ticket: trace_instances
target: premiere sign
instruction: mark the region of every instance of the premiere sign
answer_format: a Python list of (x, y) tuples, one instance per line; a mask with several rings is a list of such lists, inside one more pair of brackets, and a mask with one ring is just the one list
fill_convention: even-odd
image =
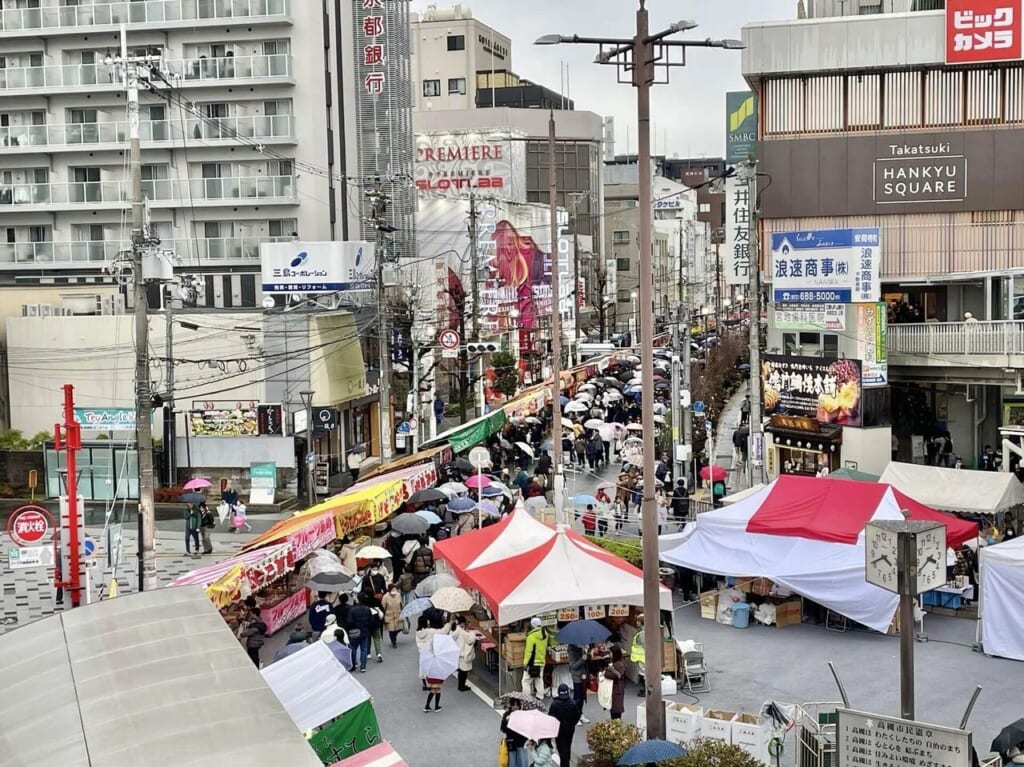
[(468, 192), (479, 190), (483, 196), (514, 202), (525, 202), (525, 136), (506, 132), (463, 132), (421, 133), (416, 136), (415, 185), (421, 194), (464, 197)]

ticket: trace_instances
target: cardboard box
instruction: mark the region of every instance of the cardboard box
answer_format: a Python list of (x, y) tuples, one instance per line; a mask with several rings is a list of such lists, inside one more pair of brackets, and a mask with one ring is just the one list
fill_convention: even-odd
[(717, 613), (718, 593), (714, 590), (702, 592), (700, 595), (701, 618), (706, 619), (715, 620)]
[(502, 649), (502, 654), (508, 664), (514, 667), (521, 667), (524, 663), (526, 637), (526, 633), (511, 633), (503, 640)]
[(670, 702), (666, 708), (666, 735), (668, 740), (682, 744), (686, 744), (702, 736), (702, 723), (704, 711), (702, 706), (682, 703)]
[(672, 639), (663, 640), (663, 662), (662, 673), (666, 673), (674, 675), (678, 673), (675, 641)]
[(791, 625), (799, 625), (802, 621), (802, 605), (799, 598), (795, 598), (779, 603), (776, 607), (776, 627), (781, 628)]
[(736, 716), (735, 712), (708, 709), (704, 711), (701, 726), (701, 737), (709, 739), (720, 740), (731, 744), (733, 735), (733, 721)]
[(772, 728), (768, 721), (760, 716), (740, 712), (733, 721), (732, 740), (733, 745), (737, 746), (764, 764), (770, 764), (772, 760), (769, 751), (769, 744), (772, 737)]
[[(636, 724), (640, 730), (642, 739), (646, 739), (646, 703), (641, 703), (637, 705)], [(666, 722), (667, 720), (667, 710), (672, 701), (664, 700), (662, 702), (666, 710)]]

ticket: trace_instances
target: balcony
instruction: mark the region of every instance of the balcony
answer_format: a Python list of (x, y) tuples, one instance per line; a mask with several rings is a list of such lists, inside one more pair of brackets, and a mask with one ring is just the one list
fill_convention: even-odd
[[(121, 251), (128, 248), (128, 242), (104, 241), (0, 243), (0, 271), (37, 268), (54, 269), (98, 268), (114, 259)], [(259, 264), (259, 245), (263, 242), (290, 242), (292, 237), (242, 237), (237, 238), (222, 238), (162, 240), (160, 248), (176, 252), (180, 266), (198, 266), (214, 264)]]
[[(200, 207), (237, 204), (240, 200), (263, 204), (293, 204), (297, 203), (296, 176), (250, 176), (185, 180), (167, 179), (143, 181), (143, 193), (155, 208), (179, 207), (185, 205)], [(121, 210), (127, 205), (130, 191), (129, 181), (99, 181), (88, 182), (0, 185), (0, 216), (9, 213), (46, 212), (58, 209), (82, 207)]]
[(977, 367), (1024, 368), (1024, 321), (980, 321), (971, 323), (961, 322), (894, 324), (888, 326), (888, 352), (890, 365), (918, 367)]
[(48, 35), (61, 34), (80, 34), (83, 30), (96, 31), (95, 27), (110, 27), (115, 29), (123, 23), (131, 24), (133, 29), (141, 29), (148, 25), (159, 29), (176, 28), (196, 28), (208, 25), (219, 26), (227, 20), (240, 19), (246, 24), (265, 23), (280, 23), (290, 20), (291, 0), (146, 0), (74, 5), (7, 9), (0, 11), (0, 29), (6, 37), (37, 36), (41, 29)]
[[(266, 116), (255, 115), (205, 119), (191, 118), (186, 120), (183, 134), (181, 123), (175, 120), (140, 121), (140, 136), (144, 148), (155, 148), (180, 145), (184, 138), (203, 146), (234, 145), (241, 139), (253, 138), (264, 142), (280, 144), (294, 143), (294, 118), (290, 115)], [(0, 143), (5, 153), (22, 154), (55, 151), (77, 151), (84, 148), (93, 149), (108, 145), (110, 149), (123, 149), (128, 133), (128, 121), (0, 127)]]
[[(183, 60), (168, 60), (163, 63), (169, 76), (177, 76), (179, 85), (192, 86), (224, 85), (239, 82), (253, 83), (268, 82), (295, 82), (292, 78), (292, 60), (289, 54), (231, 56), (212, 58), (201, 57)], [(68, 92), (72, 93), (82, 90), (121, 91), (122, 87), (111, 66), (102, 63), (90, 64), (73, 64), (30, 67), (11, 67), (0, 70), (0, 94), (15, 95)]]

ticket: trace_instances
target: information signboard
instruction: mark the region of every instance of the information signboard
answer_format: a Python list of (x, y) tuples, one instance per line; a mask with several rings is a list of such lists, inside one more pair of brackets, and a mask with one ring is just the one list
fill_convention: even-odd
[(878, 228), (845, 229), (772, 233), (771, 276), (774, 302), (795, 304), (864, 303), (878, 302), (880, 295), (879, 268), (881, 257), (881, 234)]
[(839, 708), (837, 714), (836, 767), (885, 767), (889, 765), (904, 767), (968, 767), (971, 763), (972, 745), (970, 732), (891, 717)]

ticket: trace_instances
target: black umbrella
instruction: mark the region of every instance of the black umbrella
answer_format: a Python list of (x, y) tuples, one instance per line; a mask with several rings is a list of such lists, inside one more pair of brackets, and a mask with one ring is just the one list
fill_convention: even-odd
[(415, 514), (406, 513), (398, 516), (393, 519), (391, 523), (392, 530), (407, 535), (419, 535), (427, 531), (429, 524), (427, 520), (422, 517)]
[(460, 456), (453, 461), (451, 465), (457, 470), (463, 473), (475, 473), (476, 469), (468, 459)]
[(1014, 747), (1024, 743), (1024, 717), (1003, 728), (999, 734), (993, 741), (989, 750), (1004, 755)]
[(200, 493), (194, 492), (188, 492), (180, 496), (179, 501), (188, 504), (197, 504), (204, 503), (206, 500), (205, 496)]
[(444, 492), (436, 488), (430, 488), (414, 493), (408, 500), (410, 504), (433, 503), (448, 501), (448, 496)]
[(309, 579), (306, 584), (308, 588), (317, 591), (322, 591), (336, 593), (350, 590), (355, 586), (356, 579), (343, 572), (321, 572)]

